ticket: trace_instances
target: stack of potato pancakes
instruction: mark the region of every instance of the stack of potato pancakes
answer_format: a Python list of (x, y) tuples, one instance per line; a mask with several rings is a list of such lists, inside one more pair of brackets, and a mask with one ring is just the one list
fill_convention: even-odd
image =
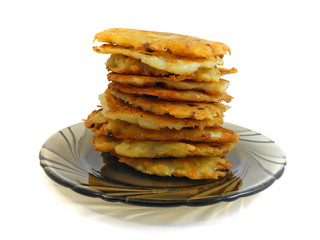
[(85, 126), (89, 128), (96, 133), (93, 140), (95, 150), (103, 152), (109, 152), (117, 157), (121, 163), (127, 164), (140, 172), (162, 176), (168, 176), (187, 177), (191, 179), (216, 179), (229, 173), (232, 166), (225, 155), (231, 151), (233, 145), (240, 137), (231, 130), (222, 128), (224, 113), (229, 107), (220, 102), (230, 102), (232, 97), (225, 92), (229, 85), (229, 81), (219, 78), (223, 75), (236, 72), (236, 68), (228, 69), (217, 67), (223, 65), (223, 55), (230, 52), (229, 47), (222, 43), (209, 41), (193, 37), (176, 34), (117, 28), (112, 28), (96, 34), (95, 39), (103, 45), (92, 47), (95, 52), (106, 54), (111, 54), (106, 64), (107, 69), (112, 72), (108, 74), (109, 85), (107, 89), (99, 97), (101, 104), (100, 109), (93, 111), (85, 122)]

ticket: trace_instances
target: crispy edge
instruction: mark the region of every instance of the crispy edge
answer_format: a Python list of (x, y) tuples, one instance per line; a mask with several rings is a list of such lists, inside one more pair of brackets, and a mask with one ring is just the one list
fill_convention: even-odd
[(229, 86), (230, 82), (226, 80), (221, 78), (216, 82), (207, 82), (193, 81), (192, 79), (188, 79), (179, 81), (172, 81), (168, 79), (168, 77), (151, 76), (126, 74), (110, 73), (107, 76), (108, 81), (112, 81), (117, 82), (124, 84), (128, 84), (133, 85), (139, 87), (154, 87), (158, 85), (164, 85), (167, 89), (186, 90), (194, 90), (203, 91), (210, 94), (221, 93), (225, 92)]
[(104, 44), (104, 45), (93, 47), (93, 50), (98, 53), (107, 54), (116, 54), (125, 55), (137, 59), (146, 64), (157, 69), (164, 70), (174, 74), (179, 74), (183, 75), (190, 74), (204, 68), (209, 69), (213, 68), (218, 65), (223, 65), (224, 63), (222, 59), (209, 60), (205, 59), (193, 59), (182, 57), (176, 56), (169, 53), (159, 54), (146, 54), (138, 52), (133, 49), (120, 47), (119, 46), (111, 45)]
[[(110, 92), (110, 89), (107, 89), (104, 94), (100, 95), (101, 102), (103, 106), (104, 110), (102, 112), (107, 119), (117, 120), (121, 120), (132, 123), (137, 124), (144, 128), (152, 129), (157, 130), (167, 127), (171, 129), (174, 128), (179, 130), (185, 127), (199, 127), (201, 130), (205, 127), (209, 127), (221, 125), (223, 122), (223, 118), (218, 116), (216, 118), (212, 119), (197, 120), (193, 119), (178, 119), (171, 116), (163, 116), (159, 115), (149, 112), (144, 111), (126, 104), (120, 100), (115, 98)], [(107, 106), (104, 105), (107, 103)]]
[[(197, 157), (175, 158), (162, 158), (158, 159), (136, 158), (130, 158), (122, 156), (118, 156), (119, 162), (124, 163), (141, 172), (152, 175), (156, 175), (164, 177), (176, 176), (177, 177), (187, 177), (191, 179), (217, 179), (226, 176), (233, 165), (224, 157)], [(209, 165), (208, 162), (212, 162)]]
[(153, 52), (158, 52), (162, 53), (169, 52), (175, 55), (196, 58), (202, 58), (213, 59), (217, 57), (222, 58), (227, 53), (231, 54), (231, 50), (227, 45), (220, 42), (216, 42), (185, 35), (170, 33), (140, 30), (124, 28), (111, 28), (98, 33), (94, 37), (94, 41), (104, 42), (106, 43), (115, 44), (126, 47), (133, 47), (134, 49), (148, 53)]
[(233, 143), (196, 143), (190, 142), (168, 141), (149, 141), (145, 140), (143, 141), (137, 140), (119, 139), (107, 137), (102, 135), (98, 135), (93, 137), (94, 147), (96, 151), (116, 153), (117, 154), (123, 156), (135, 158), (152, 158), (175, 157), (200, 156), (219, 156), (221, 157), (227, 154), (231, 151), (233, 147)]
[(229, 142), (234, 143), (238, 141), (239, 135), (233, 131), (229, 129), (224, 128), (220, 126), (201, 129), (197, 128), (184, 128), (180, 130), (165, 128), (158, 130), (147, 129), (141, 127), (137, 124), (133, 124), (125, 121), (119, 120), (110, 120), (101, 124), (100, 121), (96, 121), (94, 117), (97, 114), (103, 117), (101, 111), (94, 110), (87, 118), (84, 123), (85, 126), (90, 129), (94, 132), (99, 135), (104, 135), (110, 137), (125, 139), (146, 140), (154, 140), (163, 141), (167, 140), (180, 141), (207, 142), (215, 142), (219, 143), (224, 142)]
[(172, 101), (178, 101), (201, 102), (216, 102), (216, 103), (224, 101), (228, 103), (231, 102), (232, 98), (230, 95), (225, 92), (223, 93), (209, 94), (199, 91), (192, 90), (188, 90), (184, 91), (180, 90), (167, 89), (159, 87), (138, 87), (130, 85), (122, 84), (118, 82), (112, 82), (108, 85), (110, 89), (119, 89), (123, 92), (132, 94), (145, 95), (153, 96), (157, 97), (161, 99)]
[(222, 117), (224, 116), (224, 112), (230, 107), (221, 103), (208, 103), (186, 102), (178, 102), (180, 101), (173, 102), (161, 100), (157, 98), (151, 98), (140, 96), (136, 96), (133, 94), (124, 93), (115, 88), (113, 88), (110, 92), (113, 96), (137, 108), (141, 108), (142, 110), (151, 112), (160, 115), (167, 115), (173, 116), (176, 118), (189, 118), (199, 120), (209, 119), (213, 119), (217, 117), (217, 116)]
[(181, 75), (177, 75), (164, 70), (160, 70), (143, 63), (138, 59), (127, 56), (120, 54), (111, 54), (106, 63), (106, 68), (111, 71), (122, 74), (130, 74), (150, 76), (161, 76), (166, 79), (172, 81), (179, 82), (177, 81), (182, 81), (187, 79), (191, 79), (198, 82), (218, 82), (221, 74), (217, 65), (210, 69), (206, 68), (200, 68), (196, 71), (188, 74)]

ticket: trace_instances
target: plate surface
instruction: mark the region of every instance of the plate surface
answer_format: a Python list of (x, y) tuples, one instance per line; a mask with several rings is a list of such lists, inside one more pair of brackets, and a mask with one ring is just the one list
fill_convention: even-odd
[(93, 132), (82, 125), (84, 123), (78, 123), (62, 130), (50, 137), (43, 145), (40, 152), (40, 163), (46, 173), (52, 180), (77, 192), (84, 195), (101, 198), (108, 201), (118, 201), (132, 204), (148, 206), (177, 206), (181, 205), (198, 206), (212, 204), (222, 201), (231, 201), (243, 196), (252, 195), (265, 189), (282, 176), (286, 163), (285, 153), (273, 141), (259, 133), (239, 126), (228, 123), (223, 124), (225, 128), (231, 129), (240, 135), (240, 140), (235, 144), (233, 150), (226, 156), (232, 164), (232, 174), (218, 180), (190, 180), (186, 178), (169, 177), (165, 178), (143, 174), (134, 170), (130, 167), (117, 161), (117, 159), (105, 153), (94, 151), (92, 141)]

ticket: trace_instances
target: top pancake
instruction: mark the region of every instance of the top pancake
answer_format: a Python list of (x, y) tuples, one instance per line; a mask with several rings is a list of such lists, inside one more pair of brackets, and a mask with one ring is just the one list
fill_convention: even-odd
[(192, 58), (198, 58), (215, 59), (218, 55), (221, 59), (225, 53), (231, 53), (230, 48), (226, 45), (222, 43), (210, 41), (190, 36), (170, 33), (149, 31), (140, 30), (124, 28), (112, 28), (95, 34), (94, 40), (101, 42), (132, 48), (139, 51), (150, 52), (157, 52), (162, 53), (169, 52), (177, 56), (180, 56)]

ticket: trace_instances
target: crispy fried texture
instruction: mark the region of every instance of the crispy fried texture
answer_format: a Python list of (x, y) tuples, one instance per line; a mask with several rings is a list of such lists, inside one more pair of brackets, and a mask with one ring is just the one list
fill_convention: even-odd
[(228, 143), (223, 144), (211, 143), (189, 143), (185, 142), (163, 141), (145, 141), (129, 140), (127, 139), (121, 140), (114, 138), (110, 138), (102, 135), (98, 135), (93, 137), (94, 146), (95, 150), (103, 152), (108, 152), (115, 153), (118, 155), (134, 158), (152, 158), (175, 157), (200, 156), (223, 156), (230, 152), (234, 144)]
[(176, 81), (171, 81), (164, 77), (145, 76), (137, 75), (118, 74), (114, 73), (108, 73), (108, 80), (111, 81), (118, 82), (124, 84), (129, 84), (140, 87), (148, 87), (163, 86), (168, 89), (189, 90), (198, 90), (206, 92), (210, 94), (218, 93), (222, 93), (226, 91), (229, 85), (229, 81), (220, 78), (218, 82), (211, 83), (209, 82), (198, 82), (190, 80)]
[(121, 143), (121, 140), (115, 139), (112, 141), (107, 140), (110, 138), (100, 135), (96, 136), (93, 136), (92, 141), (93, 139), (94, 150), (99, 151), (106, 152), (110, 152), (115, 153), (115, 147)]
[(152, 67), (146, 64), (141, 62), (140, 60), (123, 55), (119, 54), (111, 54), (106, 63), (106, 68), (110, 71), (117, 72), (115, 73), (128, 74), (146, 75), (159, 76), (166, 76), (170, 74), (168, 71), (160, 70)]
[(106, 123), (107, 119), (106, 118), (102, 113), (102, 109), (98, 109), (100, 110), (95, 110), (90, 114), (88, 116), (86, 121), (85, 122), (85, 126), (89, 128), (94, 127), (94, 125), (99, 126), (97, 125), (101, 125), (105, 123)]
[(166, 176), (187, 177), (191, 179), (217, 179), (220, 177), (224, 177), (232, 166), (228, 159), (224, 157), (217, 157), (211, 156), (207, 157), (197, 157), (175, 158), (150, 159), (146, 158), (131, 158), (120, 156), (118, 156), (120, 162), (124, 163), (130, 166), (138, 171), (142, 172), (146, 174), (162, 176)]
[(233, 143), (237, 142), (240, 136), (232, 130), (226, 129), (220, 126), (216, 127), (211, 127), (202, 129), (196, 128), (184, 128), (180, 130), (165, 128), (158, 130), (145, 129), (136, 124), (132, 124), (124, 121), (118, 120), (110, 120), (104, 123), (96, 122), (97, 117), (94, 115), (101, 115), (97, 119), (102, 118), (107, 119), (102, 115), (101, 111), (94, 110), (88, 117), (84, 124), (87, 127), (97, 134), (112, 137), (124, 139), (147, 140), (153, 140), (164, 141), (168, 140), (175, 141), (208, 142), (222, 143), (226, 142)]
[(113, 28), (97, 33), (93, 39), (101, 42), (119, 45), (120, 46), (133, 48), (140, 51), (149, 52), (155, 52), (164, 53), (169, 52), (175, 55), (196, 58), (202, 58), (213, 59), (217, 56), (221, 57), (228, 52), (231, 53), (230, 48), (226, 45), (222, 43), (210, 41), (190, 36), (168, 33), (122, 28)]
[(170, 115), (176, 118), (190, 118), (198, 120), (211, 119), (218, 117), (222, 117), (225, 115), (223, 113), (229, 108), (228, 106), (220, 103), (212, 103), (182, 102), (173, 102), (161, 100), (157, 98), (153, 97), (148, 97), (136, 96), (132, 94), (123, 93), (115, 88), (113, 88), (110, 93), (115, 97), (137, 108), (141, 108), (142, 110), (151, 112), (160, 115)]
[(233, 143), (239, 139), (239, 135), (232, 131), (221, 127), (223, 123), (223, 114), (229, 107), (220, 102), (229, 102), (233, 99), (226, 92), (230, 82), (220, 78), (223, 75), (238, 72), (235, 68), (229, 69), (218, 67), (224, 63), (223, 58), (226, 53), (231, 53), (229, 47), (224, 44), (184, 35), (146, 31), (133, 29), (113, 28), (96, 34), (95, 39), (103, 44), (92, 48), (96, 52), (111, 55), (106, 64), (107, 69), (114, 72), (107, 76), (111, 82), (107, 90), (99, 96), (101, 104), (101, 109), (92, 112), (85, 121), (84, 125), (96, 133), (93, 140), (95, 150), (110, 153), (117, 156), (120, 162), (124, 163), (144, 173), (165, 176), (187, 177), (191, 179), (216, 179), (227, 174), (232, 165), (224, 156), (230, 152), (233, 147)]
[(219, 69), (221, 76), (229, 74), (232, 74), (237, 73), (237, 69), (235, 68), (234, 67), (230, 69), (222, 68), (219, 67), (218, 69)]
[[(188, 74), (182, 75), (176, 75), (164, 70), (160, 70), (141, 62), (140, 60), (123, 55), (119, 54), (112, 54), (108, 59), (106, 65), (107, 69), (114, 72), (124, 74), (130, 74), (150, 76), (161, 76), (168, 80), (177, 82), (178, 81), (182, 81), (187, 79), (191, 79), (195, 81), (206, 82), (218, 82), (219, 78), (222, 74), (220, 72), (218, 67), (214, 67), (210, 69), (206, 68), (200, 68), (196, 71)], [(227, 73), (227, 68), (224, 72)]]
[(175, 129), (179, 130), (185, 127), (198, 127), (201, 129), (208, 127), (217, 126), (223, 123), (223, 118), (218, 116), (212, 119), (197, 120), (191, 119), (178, 119), (171, 116), (163, 116), (159, 115), (136, 108), (129, 105), (114, 97), (110, 92), (110, 90), (105, 90), (107, 91), (99, 96), (103, 109), (102, 113), (107, 119), (116, 120), (120, 120), (139, 125), (144, 128), (158, 130), (162, 128), (166, 128)]
[(223, 93), (210, 94), (199, 91), (191, 90), (181, 90), (167, 89), (159, 87), (138, 87), (130, 85), (122, 84), (117, 82), (113, 82), (109, 84), (109, 89), (118, 89), (122, 92), (133, 94), (153, 96), (162, 99), (172, 101), (200, 102), (215, 102), (217, 103), (222, 101), (229, 102), (232, 100), (232, 97), (225, 92)]
[(221, 59), (212, 60), (200, 59), (193, 59), (178, 57), (169, 53), (165, 53), (160, 55), (152, 53), (145, 54), (140, 52), (135, 51), (132, 49), (111, 45), (102, 45), (97, 47), (93, 47), (94, 51), (99, 53), (110, 54), (119, 54), (128, 56), (137, 59), (146, 64), (157, 69), (167, 71), (174, 74), (179, 74), (183, 75), (190, 74), (197, 71), (198, 69), (205, 68), (211, 69), (217, 65), (223, 65), (223, 60)]

